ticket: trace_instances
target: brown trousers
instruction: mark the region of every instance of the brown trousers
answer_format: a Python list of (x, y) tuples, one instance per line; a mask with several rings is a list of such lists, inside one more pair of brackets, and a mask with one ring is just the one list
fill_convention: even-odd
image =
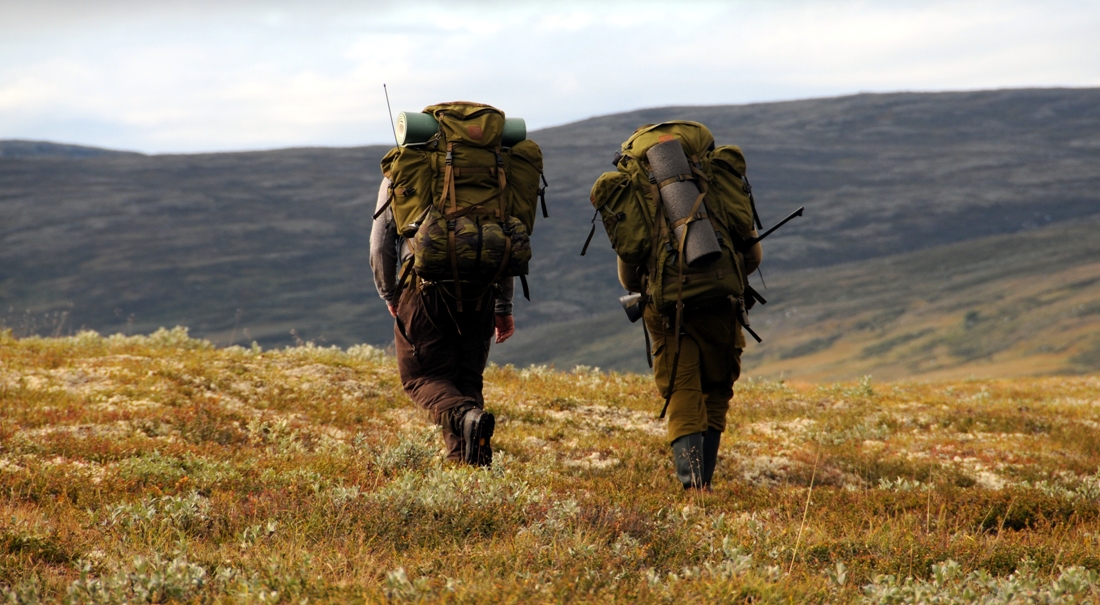
[[(464, 302), (462, 313), (457, 311), (453, 296), (439, 284), (419, 288), (415, 283), (404, 290), (397, 306), (397, 320), (395, 324), (395, 348), (403, 390), (417, 405), (431, 413), (434, 422), (441, 424), (446, 411), (468, 404), (483, 408), (483, 373), (487, 362), (491, 337), (494, 331), (494, 296), (486, 294), (479, 310), (475, 301)], [(443, 425), (443, 435), (450, 459), (460, 459), (462, 454), (462, 439)]]
[[(728, 301), (701, 309), (685, 309), (682, 322), (684, 335), (680, 343), (681, 352), (677, 365), (676, 382), (668, 410), (667, 439), (671, 442), (682, 436), (706, 431), (709, 427), (723, 432), (726, 427), (726, 419), (733, 393), (733, 384), (739, 378), (741, 369), (741, 353), (744, 346), (744, 338), (734, 318), (732, 306)], [(654, 377), (662, 397), (667, 393), (674, 360), (675, 338), (673, 320), (657, 313), (653, 306), (647, 306), (643, 318), (653, 339)]]

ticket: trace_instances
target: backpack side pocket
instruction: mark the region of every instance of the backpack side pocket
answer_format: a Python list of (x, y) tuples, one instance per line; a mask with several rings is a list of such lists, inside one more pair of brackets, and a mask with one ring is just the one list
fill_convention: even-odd
[(634, 265), (644, 265), (649, 258), (651, 246), (649, 222), (642, 199), (644, 194), (633, 187), (630, 175), (619, 172), (607, 172), (600, 177), (593, 186), (590, 200), (600, 216), (613, 249), (624, 262)]

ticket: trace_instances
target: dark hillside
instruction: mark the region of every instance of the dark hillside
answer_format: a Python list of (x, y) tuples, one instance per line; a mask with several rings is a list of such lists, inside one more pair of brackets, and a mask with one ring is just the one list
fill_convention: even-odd
[[(1100, 369), (1100, 217), (1076, 222), (1067, 222), (1019, 233), (989, 236), (923, 250), (839, 265), (778, 272), (765, 295), (771, 302), (752, 311), (752, 324), (765, 340), (761, 345), (750, 341), (742, 359), (748, 375), (816, 380), (855, 379), (869, 374), (880, 380), (911, 377), (956, 378), (1091, 373)], [(494, 359), (524, 366), (534, 363), (569, 369), (579, 364), (611, 369), (646, 371), (643, 337), (640, 324), (630, 324), (620, 309), (602, 315), (540, 326), (524, 331), (494, 351)]]
[(372, 168), (383, 151), (381, 147), (354, 149), (300, 149), (253, 153), (104, 157), (76, 161), (21, 159), (0, 162), (0, 238), (0, 295), (11, 326), (47, 332), (87, 327), (102, 331), (147, 332), (163, 325), (183, 325), (222, 344), (255, 340), (268, 344), (293, 341), (292, 328), (305, 339), (344, 343), (383, 340), (387, 324), (377, 310), (369, 280), (367, 245), (372, 207), (380, 178)]
[(0, 159), (31, 158), (45, 158), (50, 157), (72, 159), (111, 156), (136, 156), (141, 154), (129, 152), (66, 144), (61, 144), (42, 141), (12, 140), (0, 140)]
[[(162, 156), (81, 154), (48, 144), (5, 141), (0, 146), (0, 320), (20, 332), (66, 332), (83, 326), (102, 331), (144, 331), (179, 323), (220, 344), (258, 340), (266, 346), (293, 342), (292, 329), (303, 339), (346, 345), (357, 342), (384, 343), (391, 338), (390, 321), (368, 281), (367, 239), (383, 147)], [(767, 243), (765, 270), (778, 281), (790, 271), (840, 264), (1023, 230), (1100, 214), (1100, 89), (1049, 89), (957, 93), (869, 95), (738, 106), (660, 108), (602, 117), (531, 133), (546, 155), (551, 219), (539, 222), (534, 238), (533, 303), (517, 303), (519, 329), (617, 313), (612, 251), (599, 233), (587, 258), (577, 256), (592, 217), (587, 191), (621, 141), (642, 123), (681, 118), (703, 121), (713, 129), (719, 142), (743, 146), (764, 222), (773, 222), (798, 205), (806, 205), (808, 213)], [(772, 295), (780, 302), (786, 294), (773, 283)]]
[(694, 119), (710, 126), (719, 144), (737, 144), (744, 149), (763, 222), (771, 224), (802, 204), (808, 211), (766, 244), (765, 272), (835, 264), (926, 248), (994, 234), (1015, 232), (1100, 212), (1100, 89), (1050, 89), (931, 94), (884, 94), (737, 106), (660, 108), (602, 117), (539, 132), (537, 136), (548, 155), (556, 207), (569, 206), (570, 211), (558, 213), (542, 236), (539, 263), (550, 280), (539, 284), (553, 292), (538, 314), (556, 320), (586, 314), (587, 309), (613, 310), (615, 290), (600, 287), (613, 280), (612, 254), (605, 238), (597, 238), (587, 260), (575, 262), (593, 212), (587, 200), (589, 186), (601, 172), (612, 169), (610, 160), (619, 143), (641, 124), (673, 119)]

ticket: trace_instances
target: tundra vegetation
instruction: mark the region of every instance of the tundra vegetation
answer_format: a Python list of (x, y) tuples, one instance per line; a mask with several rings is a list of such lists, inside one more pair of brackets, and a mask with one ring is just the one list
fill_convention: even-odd
[(675, 482), (662, 424), (654, 419), (659, 402), (649, 377), (588, 369), (490, 367), (486, 394), (499, 422), (491, 471), (444, 464), (435, 427), (403, 397), (392, 358), (371, 347), (218, 348), (178, 328), (141, 336), (16, 337), (0, 331), (0, 603), (328, 602), (751, 602), (988, 603), (1096, 602), (1100, 597), (1100, 382), (1095, 376), (930, 382), (808, 384), (753, 380), (739, 382), (712, 494), (684, 493)]

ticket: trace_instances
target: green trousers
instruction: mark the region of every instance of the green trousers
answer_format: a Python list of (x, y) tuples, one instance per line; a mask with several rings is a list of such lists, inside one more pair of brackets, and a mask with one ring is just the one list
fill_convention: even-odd
[[(668, 409), (667, 437), (670, 443), (682, 436), (705, 431), (709, 428), (724, 432), (726, 425), (726, 417), (733, 394), (733, 384), (739, 378), (741, 369), (741, 353), (744, 346), (744, 338), (733, 314), (732, 303), (724, 302), (701, 309), (685, 309), (682, 322), (682, 337), (676, 375), (676, 383)], [(655, 380), (662, 397), (667, 395), (675, 355), (674, 319), (660, 315), (651, 305), (645, 309), (644, 320), (652, 338)]]

